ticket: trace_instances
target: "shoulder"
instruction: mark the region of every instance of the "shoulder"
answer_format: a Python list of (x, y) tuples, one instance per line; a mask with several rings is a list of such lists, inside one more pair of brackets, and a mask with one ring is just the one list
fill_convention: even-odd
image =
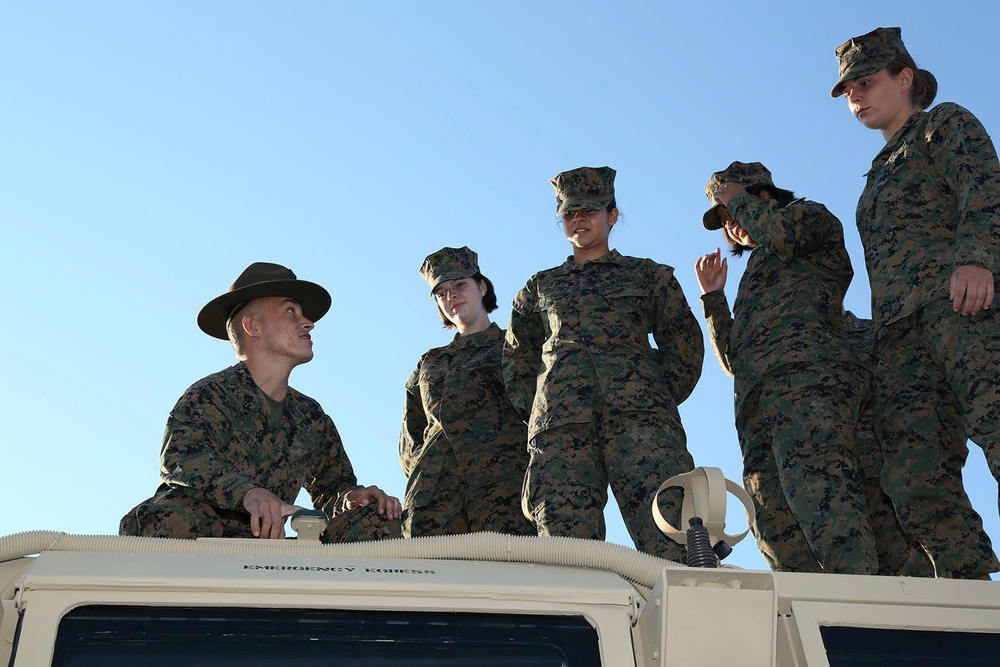
[(300, 392), (292, 387), (289, 387), (286, 399), (286, 405), (290, 406), (294, 412), (300, 415), (300, 419), (327, 420), (331, 420), (318, 401)]
[(969, 134), (973, 135), (980, 134), (986, 137), (985, 129), (975, 115), (960, 105), (950, 102), (945, 102), (935, 106), (928, 111), (921, 122), (919, 131), (921, 136), (927, 141), (932, 141), (943, 136), (958, 134), (962, 135)]
[(618, 262), (621, 267), (631, 272), (635, 272), (659, 280), (667, 280), (674, 276), (674, 267), (657, 262), (649, 258), (642, 258), (622, 255), (618, 258)]
[(527, 280), (527, 286), (536, 286), (541, 283), (566, 275), (570, 270), (569, 260), (562, 264), (536, 272)]
[(840, 223), (839, 219), (822, 203), (803, 198), (798, 198), (789, 203), (786, 208), (800, 208), (808, 214), (814, 216), (820, 216), (825, 217)]
[(233, 392), (246, 384), (246, 373), (241, 363), (204, 377), (191, 384), (182, 395), (182, 399), (213, 393), (224, 394)]
[(435, 347), (430, 349), (423, 354), (418, 361), (417, 370), (418, 370), (428, 364), (434, 363), (443, 357), (450, 354), (450, 345)]

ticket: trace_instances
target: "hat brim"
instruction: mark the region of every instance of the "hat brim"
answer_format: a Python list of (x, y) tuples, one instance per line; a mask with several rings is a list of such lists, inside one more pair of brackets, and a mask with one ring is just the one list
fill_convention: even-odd
[(596, 211), (606, 209), (611, 202), (611, 198), (605, 201), (594, 201), (592, 200), (585, 202), (564, 201), (557, 209), (556, 215), (560, 217), (564, 216), (568, 213), (576, 211)]
[(453, 271), (444, 273), (437, 277), (433, 285), (430, 289), (430, 295), (434, 296), (434, 291), (442, 282), (464, 278), (471, 278), (476, 274), (465, 271)]
[(707, 230), (712, 231), (719, 230), (724, 226), (722, 222), (722, 217), (719, 212), (719, 209), (725, 209), (725, 205), (721, 204), (716, 204), (703, 215), (703, 225)]
[[(724, 225), (722, 217), (717, 210), (726, 208), (724, 204), (717, 204), (703, 214), (703, 226), (710, 231), (721, 229)], [(771, 183), (754, 183), (744, 186), (745, 191), (752, 195), (757, 196), (760, 190), (766, 188), (772, 191), (787, 198), (791, 198), (795, 195), (790, 191), (778, 188)]]
[(316, 322), (327, 313), (331, 305), (331, 297), (328, 291), (320, 285), (306, 281), (294, 279), (284, 279), (257, 283), (231, 291), (217, 297), (204, 306), (199, 313), (197, 319), (199, 328), (208, 335), (223, 340), (229, 339), (226, 327), (227, 321), (233, 309), (240, 304), (259, 298), (279, 296), (294, 299), (302, 307), (303, 315), (311, 321)]
[(831, 97), (836, 98), (841, 96), (846, 82), (866, 76), (874, 74), (887, 66), (888, 62), (879, 66), (871, 65), (861, 65), (847, 70), (840, 78), (831, 90)]

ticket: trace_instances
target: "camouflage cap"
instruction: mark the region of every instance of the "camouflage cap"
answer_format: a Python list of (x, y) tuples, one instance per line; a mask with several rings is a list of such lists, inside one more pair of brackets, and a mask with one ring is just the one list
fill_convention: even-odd
[[(725, 170), (713, 173), (705, 188), (705, 193), (711, 203), (715, 204), (714, 194), (725, 183), (739, 183), (748, 189), (757, 186), (767, 186), (777, 191), (772, 180), (771, 173), (764, 165), (758, 162), (746, 163), (733, 161)], [(703, 226), (709, 230), (718, 230), (723, 226), (720, 208), (722, 204), (716, 204), (703, 215)]]
[(305, 317), (314, 322), (322, 318), (330, 309), (331, 297), (327, 290), (317, 284), (297, 279), (291, 270), (278, 264), (262, 262), (256, 262), (247, 267), (225, 293), (212, 300), (202, 308), (197, 317), (198, 327), (208, 335), (228, 341), (227, 324), (229, 319), (254, 299), (273, 296), (291, 298), (299, 303)]
[(420, 275), (427, 281), (431, 288), (431, 295), (439, 283), (449, 280), (470, 277), (480, 273), (477, 253), (464, 246), (460, 248), (445, 247), (426, 257), (419, 270)]
[(852, 38), (837, 48), (835, 54), (839, 64), (839, 79), (831, 91), (831, 97), (836, 98), (843, 94), (844, 82), (873, 74), (884, 68), (900, 55), (909, 55), (902, 41), (900, 27), (884, 28), (880, 27), (864, 35)]
[(616, 171), (609, 167), (583, 167), (560, 173), (550, 181), (555, 191), (557, 204), (557, 216), (563, 216), (568, 212), (580, 210), (593, 211), (605, 208), (614, 200), (614, 183)]

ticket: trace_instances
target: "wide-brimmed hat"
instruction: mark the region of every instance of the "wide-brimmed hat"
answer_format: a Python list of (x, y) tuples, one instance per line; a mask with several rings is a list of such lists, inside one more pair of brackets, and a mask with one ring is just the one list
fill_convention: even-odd
[(571, 211), (594, 211), (606, 208), (615, 198), (614, 183), (616, 171), (609, 167), (583, 167), (560, 173), (550, 181), (555, 191), (557, 204), (557, 215), (562, 216)]
[(256, 262), (247, 267), (225, 293), (212, 300), (203, 307), (197, 317), (199, 328), (209, 335), (219, 339), (228, 340), (226, 326), (229, 319), (240, 309), (254, 299), (275, 296), (293, 299), (301, 305), (304, 316), (315, 323), (329, 311), (332, 296), (321, 285), (298, 279), (290, 269), (274, 263)]
[(725, 205), (715, 203), (715, 192), (726, 183), (741, 183), (747, 191), (759, 188), (766, 187), (776, 192), (789, 192), (776, 187), (773, 182), (771, 172), (760, 162), (745, 163), (734, 161), (724, 170), (713, 173), (705, 187), (705, 193), (710, 202), (714, 204), (703, 216), (703, 226), (709, 230), (719, 230), (723, 225), (721, 210)]
[(464, 246), (460, 248), (445, 247), (426, 257), (419, 270), (420, 275), (425, 279), (430, 286), (432, 295), (435, 288), (444, 281), (470, 277), (480, 273), (477, 253)]
[(835, 54), (839, 64), (839, 78), (831, 91), (831, 96), (835, 98), (843, 94), (844, 82), (873, 74), (884, 68), (900, 55), (909, 55), (901, 38), (901, 31), (899, 27), (885, 28), (880, 27), (866, 34), (850, 39), (836, 49)]

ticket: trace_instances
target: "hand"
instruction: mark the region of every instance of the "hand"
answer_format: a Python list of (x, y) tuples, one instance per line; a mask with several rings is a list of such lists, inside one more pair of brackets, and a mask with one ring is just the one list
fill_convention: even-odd
[(730, 199), (737, 194), (745, 191), (745, 187), (741, 183), (727, 182), (723, 182), (720, 186), (713, 194), (714, 199), (716, 203), (720, 203), (728, 207)]
[(982, 310), (986, 310), (991, 306), (994, 295), (994, 285), (993, 272), (983, 267), (969, 264), (958, 267), (952, 274), (949, 287), (949, 297), (953, 305), (954, 312), (961, 312), (962, 316), (975, 315)]
[(695, 269), (699, 285), (703, 294), (714, 291), (722, 290), (725, 285), (727, 277), (727, 258), (721, 258), (720, 248), (717, 248), (715, 252), (703, 256), (696, 261)]
[(243, 506), (251, 515), (250, 523), (253, 535), (262, 539), (281, 539), (285, 537), (284, 523), (287, 517), (302, 509), (300, 506), (288, 504), (263, 487), (255, 487), (246, 493), (243, 499)]
[(398, 498), (388, 495), (376, 486), (372, 485), (368, 487), (363, 487), (350, 492), (346, 497), (348, 510), (359, 506), (366, 507), (373, 502), (377, 502), (379, 514), (389, 519), (400, 519), (402, 511), (401, 504)]

